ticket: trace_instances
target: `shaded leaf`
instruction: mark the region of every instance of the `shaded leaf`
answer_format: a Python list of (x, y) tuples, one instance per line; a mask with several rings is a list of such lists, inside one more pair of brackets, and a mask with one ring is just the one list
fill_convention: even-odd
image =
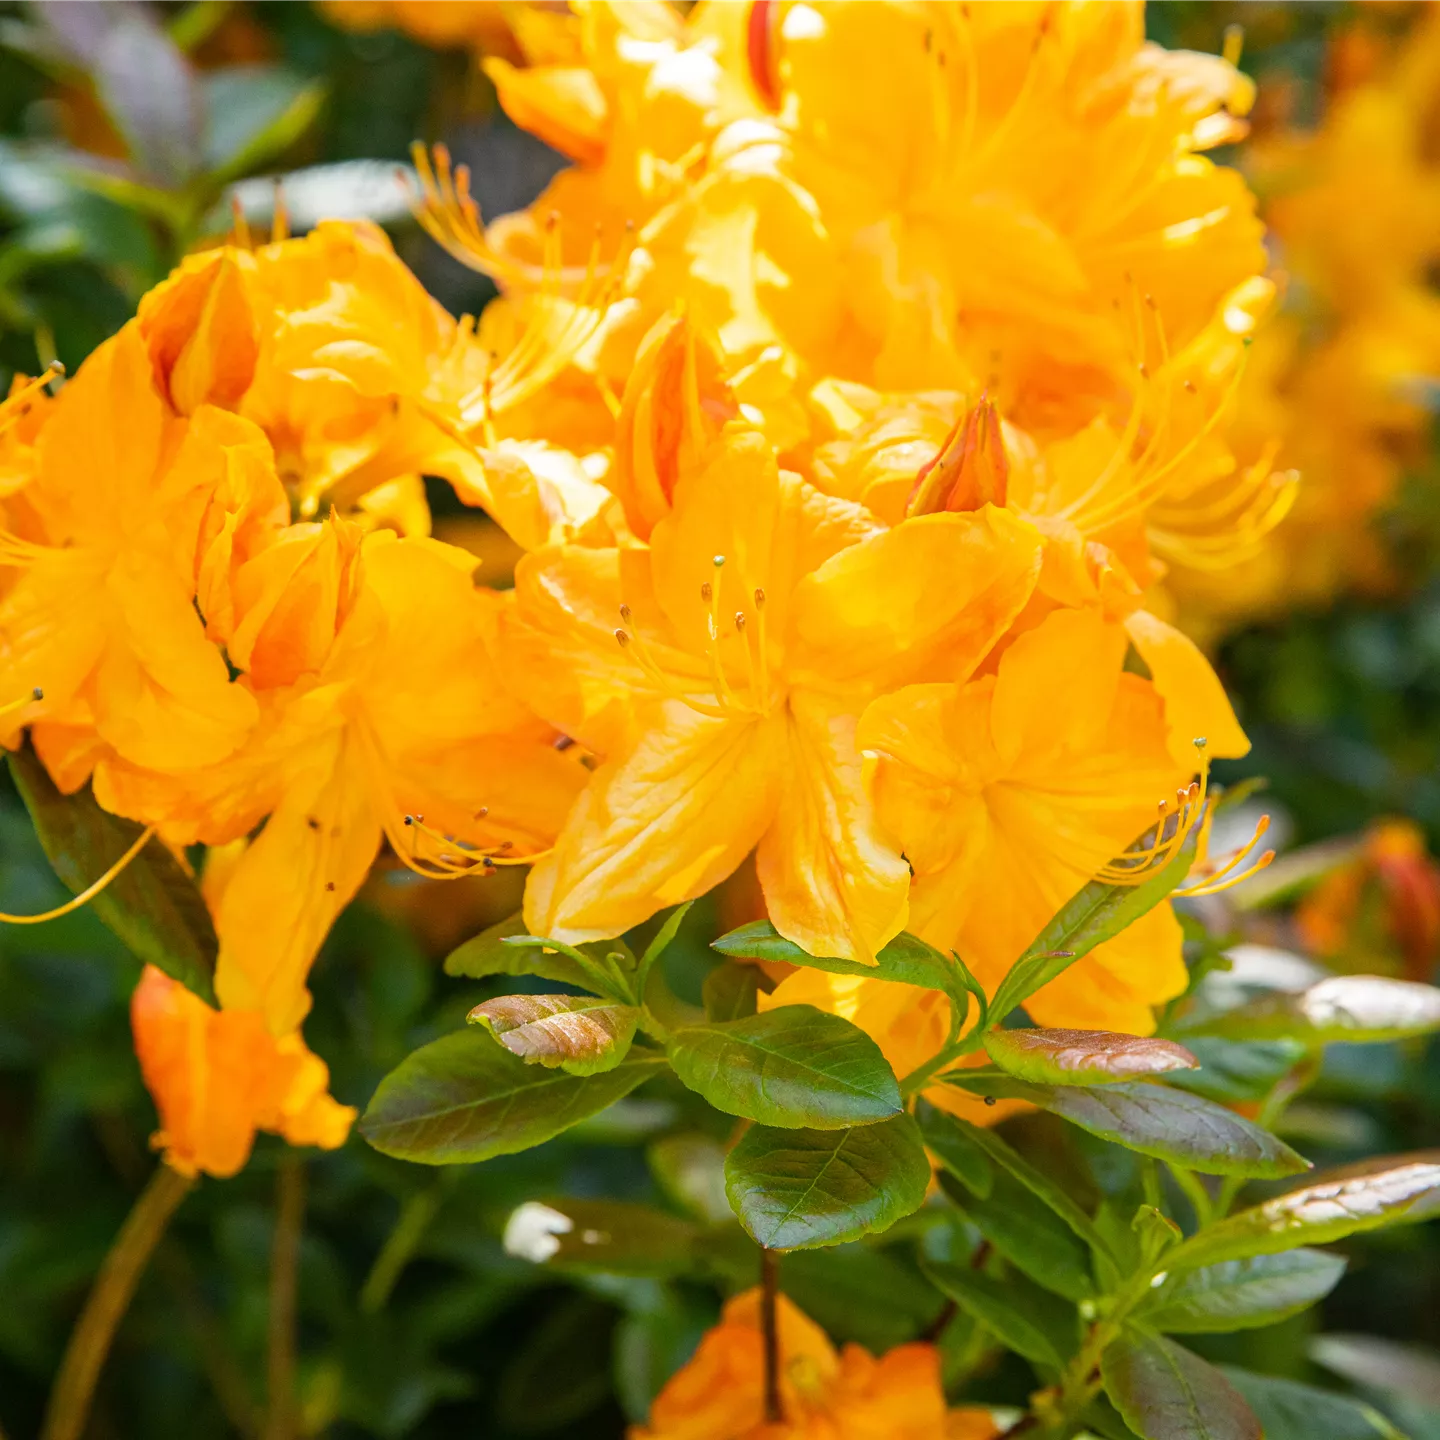
[(694, 1224), (646, 1205), (608, 1200), (565, 1198), (542, 1203), (528, 1201), (512, 1211), (505, 1225), (504, 1246), (507, 1253), (530, 1262), (570, 1270), (662, 1277), (687, 1273), (695, 1267), (700, 1230)]
[(968, 1265), (928, 1260), (921, 1265), (925, 1273), (938, 1288), (993, 1333), (1004, 1345), (1039, 1365), (1058, 1371), (1075, 1348), (1078, 1340), (1074, 1307), (1016, 1273), (1001, 1281)]
[(1440, 988), (1381, 976), (1346, 975), (1330, 977), (1298, 993), (1275, 993), (1210, 1018), (1197, 1027), (1197, 1032), (1239, 1040), (1295, 1040), (1314, 1047), (1337, 1041), (1389, 1041), (1440, 1031)]
[(1195, 1068), (1198, 1062), (1191, 1052), (1173, 1041), (1102, 1031), (1036, 1028), (989, 1031), (983, 1043), (986, 1051), (997, 1066), (1020, 1079), (1057, 1085), (1101, 1085), (1148, 1075)]
[[(209, 911), (196, 883), (159, 839), (154, 837), (115, 880), (89, 903), (96, 915), (141, 960), (157, 967), (214, 1006), (213, 979), (218, 942)], [(142, 833), (142, 826), (103, 811), (88, 789), (66, 797), (57, 788), (29, 744), (8, 756), (11, 775), (31, 817), (44, 852), (61, 880), (76, 894), (87, 888), (128, 850)]]
[(1307, 1170), (1308, 1162), (1288, 1145), (1253, 1123), (1195, 1094), (1145, 1082), (1126, 1082), (1097, 1087), (1031, 1085), (1008, 1076), (961, 1070), (945, 1077), (948, 1082), (977, 1094), (1021, 1099), (1056, 1114), (1091, 1133), (1134, 1150), (1204, 1172), (1260, 1178), (1281, 1178)]
[(1101, 943), (1113, 937), (1163, 901), (1184, 879), (1195, 856), (1200, 826), (1196, 824), (1172, 861), (1144, 883), (1132, 886), (1115, 886), (1092, 880), (1067, 901), (1014, 964), (991, 1001), (990, 1014), (999, 1022), (1029, 997)]
[(206, 117), (204, 162), (213, 180), (224, 181), (259, 167), (292, 145), (315, 121), (326, 96), (325, 86), (277, 65), (236, 65), (201, 76)]
[[(862, 1243), (792, 1252), (784, 1261), (781, 1281), (785, 1294), (838, 1342), (854, 1341), (878, 1354), (915, 1337), (940, 1314), (944, 1301), (916, 1268), (905, 1261), (899, 1247), (878, 1248)], [(752, 1259), (746, 1283), (753, 1281), (753, 1249), (746, 1240)]]
[(723, 1022), (742, 1019), (756, 1014), (759, 989), (759, 972), (756, 966), (728, 962), (718, 966), (707, 975), (703, 983), (702, 997), (707, 1020), (714, 1022)]
[(1352, 1234), (1392, 1225), (1418, 1222), (1440, 1212), (1440, 1161), (1432, 1151), (1411, 1157), (1380, 1160), (1334, 1172), (1327, 1177), (1205, 1227), (1170, 1255), (1171, 1270), (1290, 1250), (1298, 1246), (1327, 1244)]
[(884, 1122), (843, 1130), (750, 1128), (726, 1159), (726, 1187), (731, 1206), (752, 1238), (768, 1248), (792, 1249), (839, 1244), (886, 1228), (923, 1204), (931, 1173), (917, 1124), (904, 1113)]
[(375, 1149), (397, 1158), (432, 1164), (468, 1163), (532, 1148), (613, 1103), (664, 1067), (663, 1057), (632, 1055), (613, 1070), (583, 1078), (526, 1064), (473, 1030), (445, 1036), (415, 1051), (381, 1081), (360, 1124), (361, 1132)]
[(494, 998), (472, 1008), (466, 1019), (483, 1026), (509, 1051), (531, 1064), (562, 1068), (575, 1075), (588, 1075), (611, 1069), (622, 1060), (633, 1042), (639, 1009), (583, 996), (521, 994)]
[(1344, 1258), (1303, 1247), (1284, 1253), (1227, 1261), (1183, 1273), (1152, 1293), (1135, 1313), (1149, 1328), (1172, 1333), (1218, 1333), (1273, 1324), (1319, 1301), (1335, 1287), (1347, 1267)]
[(1102, 1376), (1106, 1392), (1130, 1428), (1144, 1440), (1262, 1440), (1262, 1425), (1237, 1391), (1219, 1370), (1184, 1348), (1161, 1337), (1128, 1330), (1107, 1347), (1102, 1358)]
[(1199, 1068), (1192, 1071), (1178, 1071), (1167, 1078), (1167, 1084), (1225, 1103), (1231, 1103), (1262, 1099), (1307, 1053), (1305, 1045), (1289, 1040), (1242, 1043), (1211, 1036), (1186, 1034), (1186, 1046), (1196, 1057)]
[(1309, 1344), (1309, 1354), (1315, 1362), (1355, 1384), (1406, 1398), (1434, 1410), (1440, 1410), (1440, 1360), (1432, 1351), (1373, 1335), (1333, 1333), (1314, 1337)]
[(570, 956), (556, 951), (548, 951), (538, 944), (519, 946), (504, 942), (526, 934), (522, 916), (519, 912), (484, 929), (450, 953), (443, 964), (446, 975), (479, 979), (495, 975), (530, 975), (583, 989), (594, 989), (593, 982), (586, 970)]
[(714, 1224), (733, 1219), (725, 1191), (724, 1171), (725, 1149), (719, 1141), (698, 1132), (691, 1131), (665, 1135), (653, 1141), (646, 1152), (650, 1167), (666, 1197), (692, 1215)]
[(670, 1036), (669, 1059), (680, 1080), (723, 1112), (783, 1128), (840, 1129), (887, 1119), (900, 1113), (902, 1105), (898, 1082), (875, 1041), (850, 1022), (807, 1005), (790, 1005), (724, 1024), (688, 1026)]
[(971, 1192), (982, 1199), (990, 1194), (993, 1184), (992, 1166), (986, 1148), (973, 1137), (972, 1129), (922, 1099), (915, 1110), (926, 1146), (935, 1158)]
[(1384, 1415), (1355, 1399), (1290, 1380), (1256, 1374), (1226, 1365), (1222, 1371), (1263, 1425), (1265, 1440), (1344, 1440), (1407, 1440)]

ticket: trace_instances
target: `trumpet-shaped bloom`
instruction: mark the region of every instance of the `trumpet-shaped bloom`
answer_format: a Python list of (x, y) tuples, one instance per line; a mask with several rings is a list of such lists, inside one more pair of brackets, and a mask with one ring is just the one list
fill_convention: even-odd
[[(870, 760), (877, 812), (914, 867), (910, 928), (935, 946), (956, 950), (990, 991), (1062, 904), (1157, 819), (1157, 812), (1191, 776), (1169, 753), (1162, 702), (1151, 684), (1123, 671), (1127, 635), (1092, 611), (1059, 611), (1009, 645), (994, 674), (953, 685), (918, 685), (875, 700), (862, 720), (858, 741)], [(1037, 1023), (1147, 1033), (1153, 1028), (1152, 1008), (1185, 986), (1180, 931), (1167, 903), (1069, 967), (1026, 1003)]]
[(953, 1436), (987, 1436), (996, 1433), (962, 1416), (964, 1428), (951, 1428), (940, 1379), (938, 1353), (931, 1344), (900, 1345), (878, 1360), (854, 1343), (837, 1352), (827, 1335), (783, 1295), (776, 1297), (782, 1420), (766, 1422), (764, 1404), (764, 1345), (760, 1322), (761, 1293), (754, 1289), (729, 1301), (720, 1324), (706, 1332), (694, 1357), (672, 1377), (655, 1400), (648, 1424), (631, 1428), (630, 1440), (947, 1440)]
[(276, 1039), (257, 1012), (216, 1010), (158, 969), (147, 966), (132, 998), (131, 1013), (135, 1045), (143, 1076), (159, 1112), (161, 1127), (152, 1141), (172, 1167), (188, 1177), (201, 1173), (221, 1178), (236, 1174), (248, 1159), (257, 1130), (279, 1134), (292, 1144), (334, 1149), (344, 1143), (357, 1110), (337, 1103), (328, 1093), (328, 1069), (295, 1032)]
[(357, 527), (339, 519), (296, 527), (237, 572), (235, 621), (226, 649), (262, 714), (254, 735), (232, 758), (177, 783), (121, 765), (103, 764), (96, 772), (96, 795), (107, 808), (157, 822), (172, 840), (226, 842), (247, 836), (263, 818), (265, 827), (244, 848), (214, 909), (221, 943), (215, 987), (225, 1009), (261, 1011), (276, 1036), (294, 1031), (310, 1006), (305, 976), (333, 919), (357, 892), (386, 837), (400, 861), (436, 876), (484, 871), (492, 860), (530, 855), (549, 844), (585, 776), (573, 757), (556, 749), (557, 735), (513, 698), (486, 655), (493, 607), (472, 582), (473, 556), (429, 539), (400, 539), (385, 531), (362, 537)]
[(517, 569), (515, 603), (502, 631), (501, 667), (541, 714), (602, 757), (554, 849), (531, 873), (525, 911), (532, 933), (583, 940), (619, 934), (664, 906), (701, 894), (732, 872), (753, 847), (770, 914), (781, 931), (813, 953), (868, 959), (904, 925), (909, 872), (897, 849), (878, 833), (861, 782), (854, 727), (867, 700), (891, 685), (972, 670), (1010, 624), (1031, 591), (1040, 555), (1034, 528), (1001, 510), (935, 516), (883, 533), (860, 507), (825, 498), (777, 465), (762, 436), (738, 423), (727, 428), (704, 465), (677, 482), (672, 511), (653, 528), (649, 549), (590, 550), (560, 546), (528, 556)]

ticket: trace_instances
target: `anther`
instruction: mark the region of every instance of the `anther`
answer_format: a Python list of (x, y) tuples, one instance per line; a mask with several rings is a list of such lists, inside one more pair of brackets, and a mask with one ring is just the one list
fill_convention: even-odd
[(35, 686), (32, 690), (32, 699), (37, 702), (44, 699), (44, 693), (43, 688), (39, 686)]
[(744, 611), (736, 611), (734, 623), (737, 632), (743, 633), (746, 626), (746, 616)]
[(627, 626), (632, 622), (632, 613), (630, 607), (626, 604), (622, 603), (619, 608), (619, 612), (622, 620)]
[(766, 597), (763, 589), (757, 587), (753, 593), (753, 598), (757, 607), (763, 607), (766, 602)]
[(626, 647), (630, 644), (631, 636), (623, 629), (617, 628), (614, 633), (617, 641), (622, 649)]
[(482, 805), (474, 814), (473, 817), (476, 821), (486, 818), (489, 813), (489, 806)]
[(700, 595), (703, 602), (709, 604), (712, 598), (713, 591), (710, 582), (703, 582), (700, 587)]

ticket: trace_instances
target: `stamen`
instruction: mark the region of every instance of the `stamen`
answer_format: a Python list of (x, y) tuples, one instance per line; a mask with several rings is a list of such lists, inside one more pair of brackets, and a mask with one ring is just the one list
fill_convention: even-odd
[(252, 248), (252, 241), (248, 223), (239, 194), (232, 194), (230, 207), (232, 216), (232, 233), (231, 242), (233, 246), (248, 250)]
[(59, 360), (51, 360), (40, 375), (23, 383), (0, 403), (0, 435), (22, 419), (27, 412), (29, 400), (55, 380), (65, 375), (65, 367)]
[[(649, 680), (668, 698), (678, 700), (697, 713), (713, 718), (728, 718), (731, 713), (722, 707), (697, 700), (686, 693), (678, 681), (665, 673), (651, 655), (637, 631), (633, 633), (617, 628), (615, 635), (620, 647), (635, 659)], [(629, 618), (629, 606), (622, 606), (622, 617)]]
[(155, 834), (155, 826), (147, 826), (120, 858), (100, 877), (85, 890), (66, 903), (42, 914), (25, 916), (0, 913), (0, 923), (27, 925), (43, 923), (70, 913), (86, 904), (100, 893), (121, 874)]
[(36, 685), (29, 694), (0, 706), (0, 719), (13, 714), (32, 704), (44, 700), (44, 690)]
[(276, 244), (286, 241), (290, 236), (290, 221), (284, 193), (283, 182), (277, 178), (274, 183), (274, 206), (272, 224), (271, 243)]
[(1206, 876), (1173, 892), (1176, 896), (1193, 898), (1217, 894), (1236, 886), (1266, 868), (1275, 857), (1275, 851), (1269, 848), (1243, 869), (1238, 868), (1253, 855), (1256, 846), (1269, 829), (1271, 816), (1264, 814), (1260, 818), (1250, 839), (1236, 851), (1225, 865)]
[(723, 708), (740, 708), (726, 677), (720, 646), (719, 610), (721, 591), (721, 573), (726, 557), (717, 554), (713, 559), (714, 581), (701, 584), (701, 596), (708, 609), (706, 617), (707, 637), (707, 659), (716, 696)]
[(1161, 802), (1160, 813), (1151, 842), (1143, 848), (1129, 850), (1099, 868), (1092, 878), (1111, 885), (1132, 886), (1142, 883), (1174, 860), (1205, 813), (1208, 790), (1208, 758), (1205, 753), (1206, 740), (1200, 736), (1194, 743), (1200, 758), (1199, 778), (1177, 792), (1174, 811), (1170, 811), (1167, 803)]

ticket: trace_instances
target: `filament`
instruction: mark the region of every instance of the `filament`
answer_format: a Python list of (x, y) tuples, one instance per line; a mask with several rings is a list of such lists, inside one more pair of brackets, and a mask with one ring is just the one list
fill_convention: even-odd
[(1266, 814), (1261, 816), (1250, 839), (1238, 849), (1224, 866), (1205, 877), (1174, 892), (1176, 896), (1194, 898), (1216, 894), (1240, 884), (1268, 866), (1274, 858), (1276, 851), (1267, 849), (1243, 869), (1239, 868), (1253, 855), (1255, 848), (1270, 827), (1270, 816)]
[(56, 379), (65, 376), (65, 367), (59, 360), (51, 360), (41, 375), (23, 383), (0, 403), (0, 435), (19, 422), (28, 411), (28, 401)]
[(120, 858), (101, 876), (86, 889), (64, 904), (41, 914), (25, 916), (0, 913), (0, 922), (16, 925), (27, 925), (43, 923), (65, 915), (83, 906), (98, 895), (121, 874), (155, 834), (155, 825), (147, 826)]
[(1159, 819), (1154, 829), (1154, 838), (1146, 848), (1129, 850), (1099, 868), (1092, 878), (1111, 885), (1134, 886), (1144, 882), (1166, 866), (1176, 857), (1205, 813), (1208, 791), (1209, 762), (1205, 752), (1205, 740), (1198, 737), (1194, 743), (1200, 758), (1199, 778), (1177, 792), (1174, 811), (1170, 810), (1168, 802), (1161, 802)]
[(0, 720), (19, 711), (32, 704), (44, 700), (44, 690), (36, 685), (29, 694), (0, 706)]

